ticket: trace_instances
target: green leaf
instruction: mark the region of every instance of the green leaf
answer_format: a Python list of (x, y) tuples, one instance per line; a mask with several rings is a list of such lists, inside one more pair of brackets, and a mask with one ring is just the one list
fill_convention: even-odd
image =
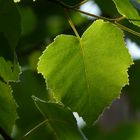
[(49, 102), (48, 103), (40, 100), (35, 97), (34, 96), (34, 100), (37, 106), (37, 107), (43, 115), (46, 120), (48, 120), (48, 122), (51, 126), (53, 128), (54, 132), (59, 140), (83, 140), (82, 136), (78, 129), (75, 118), (74, 117), (70, 109), (64, 107), (64, 106), (57, 103), (53, 103)]
[(78, 112), (84, 119), (87, 123), (91, 125), (97, 119), (104, 109), (106, 107), (110, 105), (112, 101), (118, 97), (121, 90), (128, 82), (128, 76), (127, 71), (128, 67), (132, 64), (132, 60), (125, 45), (122, 31), (116, 26), (109, 22), (105, 22), (101, 20), (98, 20), (92, 24), (83, 35), (79, 41), (77, 37), (69, 35), (61, 35), (57, 37), (53, 43), (49, 46), (47, 48), (42, 55), (38, 64), (38, 72), (42, 73), (45, 79), (48, 86), (52, 91), (52, 93), (58, 101), (62, 101), (65, 105), (70, 107), (74, 112)]
[[(20, 69), (19, 65), (17, 64), (13, 65), (10, 61), (6, 61), (3, 57), (0, 57), (0, 89), (0, 121), (0, 127), (1, 127), (10, 135), (12, 131), (12, 129), (15, 123), (16, 118), (17, 120), (16, 108), (16, 104), (12, 95), (12, 90), (9, 84), (9, 82), (15, 82), (19, 79)], [(3, 81), (5, 82), (2, 82)]]
[[(134, 7), (129, 0), (113, 0), (116, 6), (119, 13), (125, 17), (129, 19), (140, 20), (140, 17), (137, 11)], [(138, 26), (140, 26), (140, 21), (137, 21), (129, 20), (130, 22)]]
[[(31, 70), (24, 70), (20, 77), (20, 82), (16, 83), (12, 83), (13, 95), (18, 105), (17, 111), (19, 118), (16, 122), (16, 126), (17, 128), (15, 136), (14, 134), (14, 139), (18, 139), (29, 131), (39, 123), (45, 119), (43, 117), (40, 113), (36, 107), (31, 97), (33, 95), (40, 97), (41, 99), (48, 100), (48, 92), (45, 85), (44, 80), (41, 75), (39, 75), (35, 72)], [(47, 139), (47, 132), (48, 129), (44, 128), (43, 132), (46, 131), (46, 133), (43, 134), (42, 132), (37, 130), (36, 134), (35, 135), (34, 133), (27, 138), (30, 140), (35, 140), (35, 137), (39, 139), (41, 136)], [(41, 131), (43, 129), (42, 127)], [(53, 140), (52, 137), (51, 140)]]
[[(20, 35), (21, 29), (20, 16), (18, 11), (13, 1), (14, 0), (0, 0), (0, 32), (4, 33), (5, 36), (8, 41), (10, 46), (12, 50), (16, 48), (18, 40)], [(6, 46), (1, 46), (4, 47)]]
[(3, 57), (0, 57), (0, 76), (6, 83), (7, 81), (7, 83), (12, 81), (13, 82), (17, 81), (19, 78), (20, 71), (20, 67), (19, 64), (15, 64), (13, 65), (10, 61), (6, 61)]
[(15, 123), (15, 121), (17, 118), (16, 109), (17, 107), (15, 102), (12, 96), (12, 91), (10, 86), (0, 81), (0, 127), (2, 127), (10, 136), (10, 134)]

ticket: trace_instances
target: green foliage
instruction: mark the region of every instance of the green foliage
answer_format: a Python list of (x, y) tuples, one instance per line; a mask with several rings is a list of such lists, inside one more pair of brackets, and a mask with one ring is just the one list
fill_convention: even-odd
[[(19, 117), (17, 121), (16, 122), (17, 131), (15, 136), (13, 137), (16, 138), (16, 139), (28, 132), (31, 129), (39, 123), (45, 119), (43, 117), (37, 109), (31, 97), (33, 95), (38, 96), (43, 99), (46, 100), (48, 100), (48, 96), (45, 85), (44, 81), (41, 76), (36, 73), (35, 71), (29, 70), (25, 70), (22, 74), (20, 78), (20, 82), (15, 84), (13, 82), (12, 87), (13, 91), (13, 95), (18, 105), (17, 112)], [(40, 131), (38, 131), (35, 133), (31, 134), (28, 138), (30, 140), (34, 140), (35, 138), (39, 139), (40, 137), (41, 136), (45, 138), (47, 138), (52, 137), (49, 139), (53, 139), (52, 134), (48, 131), (50, 131), (49, 128), (42, 126)]]
[(12, 95), (12, 91), (10, 86), (0, 81), (0, 115), (1, 113), (0, 118), (0, 127), (2, 127), (9, 135), (12, 131), (12, 129), (15, 123), (15, 121), (17, 118), (16, 109), (17, 107)]
[[(0, 81), (0, 115), (1, 113), (0, 120), (0, 127), (1, 127), (10, 134), (15, 123), (16, 118), (17, 120), (17, 115), (16, 110), (17, 106), (14, 99), (12, 95), (12, 90), (9, 84), (7, 83), (12, 82), (16, 82), (17, 81), (19, 77), (20, 71), (19, 65), (17, 63), (14, 67), (10, 61), (5, 61), (3, 57), (0, 57), (0, 76), (2, 79), (2, 81)], [(10, 114), (10, 119), (9, 117)], [(5, 81), (6, 83), (4, 83)]]
[[(140, 20), (140, 17), (137, 11), (134, 7), (129, 0), (113, 0), (115, 3), (119, 13), (125, 17), (129, 19), (138, 20)], [(131, 20), (129, 21), (138, 26), (140, 26), (140, 21), (131, 21)]]
[(93, 126), (89, 128), (87, 127), (83, 128), (83, 130), (85, 134), (88, 139), (89, 140), (94, 140), (92, 139), (101, 140), (139, 140), (140, 136), (140, 123), (138, 122), (130, 122), (128, 123), (124, 123), (122, 124), (114, 130), (108, 132), (104, 132), (107, 130), (101, 130), (101, 128), (96, 126)]
[(1, 10), (0, 15), (1, 19), (0, 26), (0, 32), (4, 33), (4, 35), (8, 41), (9, 44), (12, 50), (17, 46), (17, 44), (20, 34), (21, 29), (20, 16), (17, 9), (15, 5), (12, 1), (13, 0), (0, 0), (0, 8)]
[[(35, 0), (20, 0), (0, 0), (0, 89), (0, 140), (37, 140), (41, 139), (60, 140), (77, 140), (92, 139), (101, 140), (122, 139), (135, 140), (139, 139), (140, 124), (136, 121), (127, 123), (109, 132), (105, 131), (104, 120), (105, 114), (101, 113), (107, 108), (110, 107), (115, 99), (120, 98), (121, 91), (125, 93), (121, 99), (125, 105), (125, 111), (130, 109), (132, 112), (122, 112), (126, 115), (127, 121), (139, 119), (140, 104), (139, 99), (139, 67), (140, 69), (139, 60), (135, 61), (128, 73), (128, 69), (133, 62), (125, 43), (125, 38), (129, 38), (140, 45), (140, 31), (139, 0), (132, 1), (128, 0), (108, 0), (106, 3), (101, 0), (95, 0), (102, 12), (102, 16), (91, 14), (85, 11), (81, 11), (80, 6), (89, 0)], [(73, 112), (77, 112), (85, 121), (85, 125), (78, 125)], [(94, 22), (82, 14), (97, 18)], [(107, 116), (108, 127), (112, 125), (110, 119), (111, 116)], [(115, 118), (119, 119), (121, 110)], [(114, 123), (119, 123), (114, 118)], [(127, 86), (123, 88), (126, 84)]]
[[(55, 97), (57, 101), (62, 101), (66, 106), (70, 106), (73, 111), (77, 112), (84, 118), (87, 123), (91, 125), (98, 117), (106, 106), (110, 105), (111, 101), (118, 97), (122, 87), (128, 83), (127, 69), (132, 63), (131, 58), (125, 46), (123, 39), (123, 35), (121, 31), (116, 27), (110, 23), (99, 20), (91, 25), (83, 35), (80, 40), (77, 37), (65, 35), (61, 35), (57, 37), (53, 43), (49, 46), (47, 48), (42, 55), (38, 64), (38, 71), (43, 74), (43, 75), (46, 80), (47, 85), (52, 89), (52, 93)], [(91, 111), (92, 105), (94, 107)], [(119, 52), (119, 58), (117, 55)], [(101, 83), (102, 87), (99, 87)]]
[(56, 134), (57, 139), (62, 140), (81, 140), (83, 139), (82, 136), (79, 131), (77, 127), (76, 121), (73, 115), (71, 110), (67, 108), (66, 108), (62, 105), (61, 104), (48, 102), (42, 101), (34, 97), (34, 100), (37, 106), (37, 107), (43, 115), (47, 121), (46, 120), (46, 124), (49, 123), (53, 129), (55, 134)]
[(12, 82), (14, 82), (18, 80), (19, 79), (20, 69), (19, 64), (14, 64), (14, 65), (9, 61), (5, 61), (3, 57), (0, 57), (0, 68), (1, 66), (0, 72), (0, 76), (6, 83), (14, 81)]

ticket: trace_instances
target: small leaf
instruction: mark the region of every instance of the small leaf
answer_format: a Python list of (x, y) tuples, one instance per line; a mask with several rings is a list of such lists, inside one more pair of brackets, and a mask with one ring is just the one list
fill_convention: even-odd
[(132, 21), (135, 20), (140, 20), (140, 17), (137, 11), (134, 7), (129, 0), (113, 0), (116, 6), (119, 13), (125, 17), (129, 19), (133, 19), (132, 20), (128, 20), (135, 25), (140, 26), (140, 21)]
[(37, 107), (43, 115), (45, 119), (46, 119), (53, 129), (58, 139), (59, 140), (82, 140), (84, 139), (80, 132), (79, 131), (77, 126), (76, 121), (71, 111), (67, 108), (66, 108), (62, 105), (55, 103), (53, 103), (49, 102), (49, 103), (39, 100), (41, 99), (34, 98), (35, 104), (36, 102)]
[(2, 127), (10, 136), (13, 127), (15, 123), (15, 121), (17, 118), (16, 109), (17, 107), (15, 102), (12, 96), (12, 91), (10, 86), (0, 81), (0, 127)]
[(62, 101), (65, 105), (70, 107), (73, 112), (78, 112), (89, 125), (93, 124), (97, 119), (104, 109), (106, 107), (110, 105), (112, 101), (118, 97), (121, 91), (122, 87), (128, 84), (128, 76), (127, 71), (128, 67), (132, 64), (132, 60), (125, 45), (122, 31), (116, 26), (109, 22), (105, 22), (101, 20), (96, 20), (85, 32), (79, 42), (77, 37), (69, 35), (62, 35), (58, 36), (52, 44), (48, 46), (46, 50), (43, 53), (38, 64), (38, 72), (42, 73), (45, 79), (48, 86), (58, 101)]
[(18, 80), (19, 78), (20, 71), (20, 67), (19, 64), (17, 64), (13, 65), (10, 61), (4, 61), (6, 60), (2, 57), (0, 57), (0, 76), (4, 81), (8, 83), (9, 82), (13, 81), (14, 82)]
[[(18, 11), (13, 1), (14, 0), (0, 0), (0, 20), (1, 18), (0, 23), (0, 32), (4, 33), (5, 36), (8, 41), (10, 46), (12, 50), (16, 48), (18, 40), (20, 35), (21, 29), (20, 16)], [(2, 46), (0, 47), (4, 47), (6, 46)]]

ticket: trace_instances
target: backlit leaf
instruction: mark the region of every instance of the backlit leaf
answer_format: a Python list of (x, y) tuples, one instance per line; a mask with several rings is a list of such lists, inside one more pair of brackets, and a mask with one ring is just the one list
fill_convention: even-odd
[(132, 60), (125, 45), (122, 31), (115, 26), (111, 23), (98, 20), (89, 27), (80, 40), (79, 41), (77, 37), (69, 35), (62, 35), (58, 36), (52, 44), (45, 50), (43, 54), (40, 58), (38, 65), (38, 71), (43, 74), (44, 78), (45, 78), (49, 88), (52, 89), (52, 92), (58, 101), (62, 101), (65, 105), (70, 107), (74, 112), (78, 112), (84, 119), (88, 124), (92, 124), (99, 116), (102, 112), (106, 106), (110, 105), (112, 101), (118, 97), (122, 87), (128, 84), (128, 79), (127, 68), (132, 64)]
[(113, 0), (116, 6), (119, 13), (129, 19), (133, 19), (134, 20), (129, 20), (129, 21), (138, 26), (140, 26), (140, 21), (132, 21), (135, 20), (140, 20), (140, 17), (137, 11), (134, 7), (130, 1), (131, 0)]

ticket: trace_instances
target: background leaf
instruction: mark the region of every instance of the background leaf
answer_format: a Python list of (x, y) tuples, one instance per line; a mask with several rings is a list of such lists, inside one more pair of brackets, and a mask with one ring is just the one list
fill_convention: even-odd
[[(129, 0), (113, 0), (116, 5), (117, 8), (119, 13), (125, 17), (129, 19), (140, 20), (140, 17), (137, 11)], [(138, 26), (140, 26), (140, 21), (133, 21), (129, 20), (129, 21)]]
[[(21, 29), (20, 16), (18, 11), (13, 1), (14, 0), (0, 0), (0, 10), (1, 8), (0, 17), (1, 20), (0, 25), (0, 32), (4, 33), (4, 35), (8, 41), (9, 46), (10, 44), (11, 50), (15, 49), (15, 48), (17, 45), (18, 40), (20, 35)], [(4, 45), (3, 47), (5, 47)]]
[(0, 76), (4, 81), (8, 83), (9, 82), (14, 81), (12, 82), (18, 81), (20, 72), (20, 68), (19, 64), (17, 64), (13, 65), (10, 61), (6, 61), (3, 57), (0, 57)]
[[(33, 95), (40, 97), (41, 99), (48, 100), (49, 96), (45, 86), (45, 82), (44, 82), (43, 78), (34, 71), (30, 70), (26, 70), (21, 74), (20, 81), (20, 82), (12, 84), (13, 91), (13, 95), (15, 99), (18, 104), (17, 112), (19, 117), (16, 122), (16, 126), (15, 124), (16, 129), (14, 133), (13, 131), (14, 139), (18, 139), (24, 135), (38, 124), (44, 120), (43, 116), (40, 113), (34, 104), (34, 103), (31, 97)], [(27, 137), (26, 136), (26, 140), (39, 140), (41, 135), (43, 138), (54, 140), (55, 137), (51, 129), (47, 126), (43, 126), (41, 127), (32, 133)]]
[(58, 140), (82, 140), (85, 139), (81, 137), (83, 137), (80, 133), (77, 126), (76, 121), (72, 113), (69, 109), (64, 107), (64, 106), (57, 103), (46, 102), (42, 102), (36, 98), (34, 98), (34, 100), (38, 108), (43, 115), (46, 120), (48, 120), (48, 122), (51, 126), (53, 128), (54, 132), (55, 133)]
[(12, 131), (13, 127), (15, 123), (15, 121), (17, 118), (16, 109), (17, 107), (12, 95), (12, 90), (10, 86), (0, 81), (0, 127), (1, 127), (10, 135)]

